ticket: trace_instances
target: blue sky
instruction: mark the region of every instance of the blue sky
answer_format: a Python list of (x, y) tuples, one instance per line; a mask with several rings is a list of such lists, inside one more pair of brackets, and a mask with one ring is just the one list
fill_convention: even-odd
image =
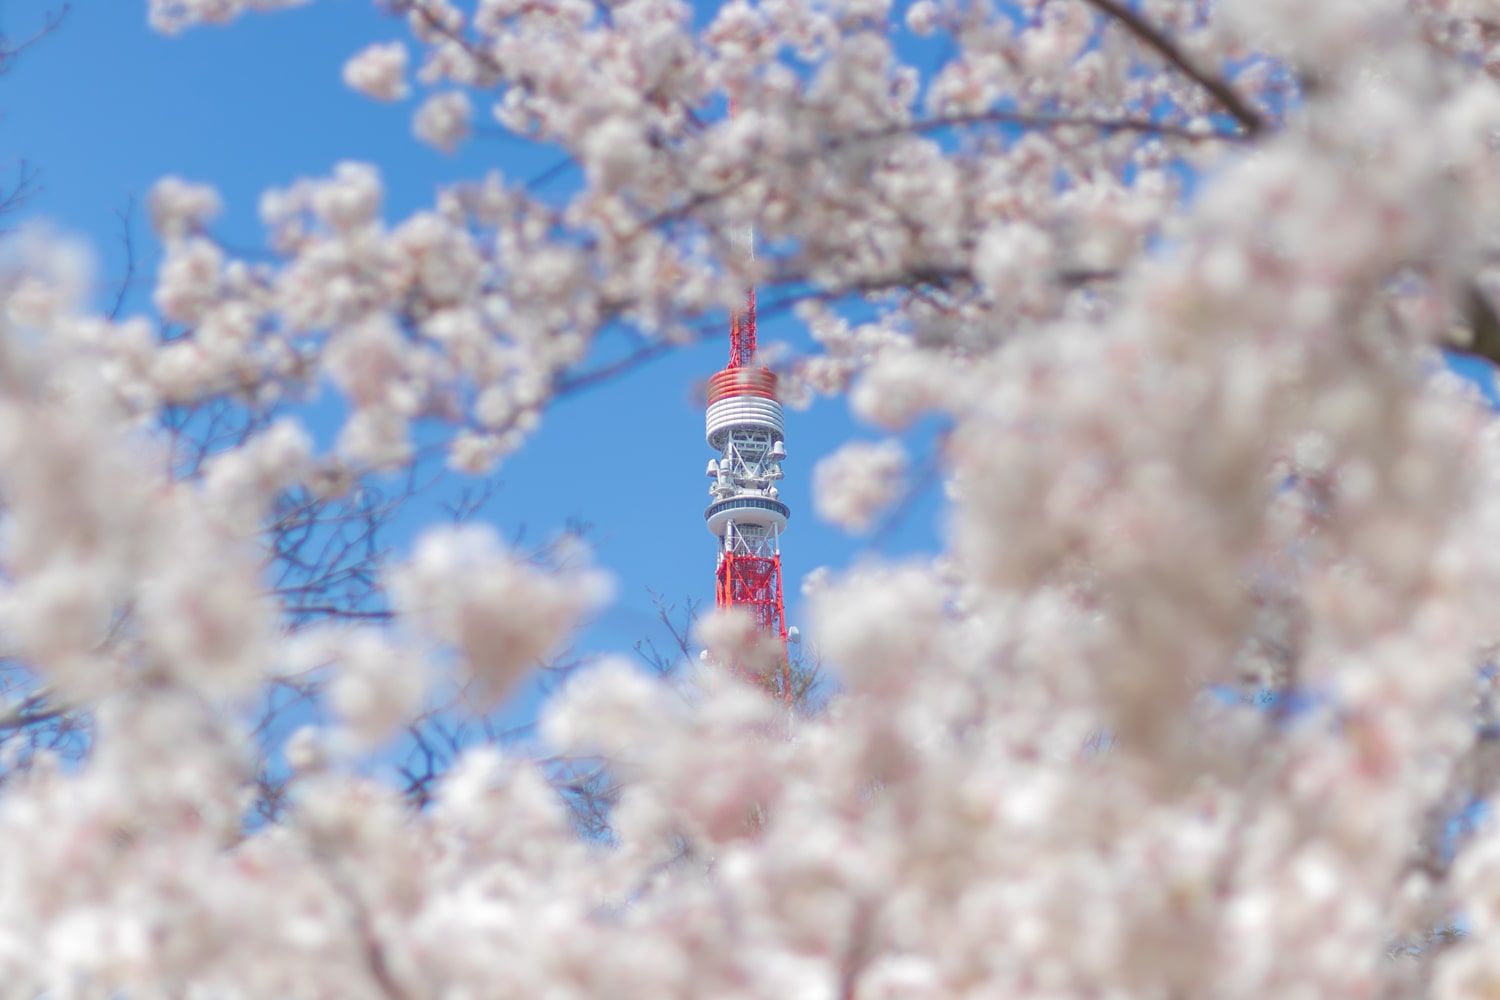
[[(321, 0), (293, 11), (247, 16), (227, 28), (204, 27), (173, 38), (155, 35), (146, 26), (145, 0), (76, 0), (63, 29), (28, 53), (0, 85), (0, 169), (9, 170), (23, 157), (42, 172), (43, 191), (24, 213), (91, 241), (99, 257), (100, 303), (107, 304), (125, 268), (117, 215), (135, 198), (137, 257), (149, 266), (157, 253), (145, 221), (144, 198), (154, 181), (168, 173), (215, 184), (227, 204), (214, 232), (232, 247), (252, 249), (265, 245), (256, 210), (261, 191), (306, 176), (323, 176), (341, 159), (378, 164), (387, 184), (387, 217), (395, 220), (431, 203), (437, 186), (497, 169), (511, 178), (531, 178), (558, 161), (558, 153), (503, 139), (481, 137), (451, 158), (420, 145), (409, 134), (414, 101), (386, 106), (358, 96), (340, 82), (344, 60), (370, 42), (406, 37), (404, 25), (379, 13), (368, 0)], [(541, 431), (498, 471), (502, 486), (486, 517), (502, 534), (544, 539), (575, 518), (591, 525), (598, 561), (618, 576), (617, 599), (583, 638), (587, 648), (628, 650), (634, 641), (657, 632), (648, 587), (672, 599), (712, 600), (713, 543), (703, 524), (708, 451), (694, 386), (725, 363), (726, 339), (681, 351), (621, 378), (567, 398), (546, 414)], [(824, 401), (805, 413), (789, 412), (787, 477), (781, 486), (794, 516), (783, 546), (790, 622), (803, 624), (797, 591), (803, 575), (819, 565), (841, 566), (868, 553), (871, 544), (815, 520), (809, 496), (812, 464), (850, 436), (880, 436), (851, 422), (843, 401)], [(939, 499), (931, 488), (878, 547), (888, 555), (934, 550), (939, 540)], [(30, 0), (0, 7), (0, 30), (13, 37), (27, 36), (50, 3)], [(443, 514), (430, 504), (415, 507), (394, 535), (403, 543)], [(762, 340), (807, 341), (795, 320), (783, 316), (762, 324)], [(127, 302), (126, 313), (149, 311), (151, 267), (144, 266)]]

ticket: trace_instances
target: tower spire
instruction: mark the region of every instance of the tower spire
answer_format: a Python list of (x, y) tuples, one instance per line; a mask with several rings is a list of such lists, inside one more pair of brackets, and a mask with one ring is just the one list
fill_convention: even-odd
[[(753, 283), (748, 287), (744, 309), (734, 312), (731, 323), (731, 341), (728, 368), (733, 369), (749, 366), (753, 363), (756, 351), (756, 291)], [(753, 261), (753, 233), (747, 240), (749, 247), (748, 252)]]

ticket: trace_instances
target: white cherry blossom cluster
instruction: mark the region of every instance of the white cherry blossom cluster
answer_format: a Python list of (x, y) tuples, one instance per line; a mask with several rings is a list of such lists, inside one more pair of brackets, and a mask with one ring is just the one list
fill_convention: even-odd
[(814, 498), (817, 511), (824, 519), (852, 531), (865, 531), (872, 527), (876, 519), (903, 492), (908, 462), (905, 450), (898, 441), (850, 442), (820, 461), (814, 469)]
[(399, 613), (418, 630), (459, 648), (469, 673), (478, 683), (477, 697), (494, 703), (507, 693), (525, 670), (549, 654), (576, 628), (584, 616), (606, 600), (610, 589), (608, 577), (581, 566), (542, 567), (503, 550), (493, 532), (486, 527), (472, 526), (428, 534), (419, 542), (410, 563), (395, 570), (389, 588)]
[(150, 24), (154, 29), (169, 34), (174, 34), (187, 28), (203, 24), (226, 24), (246, 11), (267, 11), (298, 6), (310, 0), (149, 0), (148, 7)]
[[(265, 195), (273, 261), (243, 262), (212, 239), (213, 191), (172, 178), (150, 203), (165, 249), (152, 322), (82, 316), (78, 254), (33, 240), (0, 258), (0, 643), (55, 698), (93, 710), (89, 753), (65, 767), (43, 754), (6, 771), (0, 827), (0, 984), (21, 996), (1057, 998), (1486, 997), (1499, 977), (1497, 831), (1457, 832), (1500, 780), (1492, 694), (1500, 580), (1500, 430), (1486, 409), (1439, 372), (1438, 343), (1492, 351), (1500, 192), (1498, 33), (1480, 0), (1156, 0), (730, 2), (702, 25), (677, 1), (385, 0), (411, 38), (355, 57), (347, 82), (378, 100), (416, 93), (418, 136), (446, 148), (481, 116), (571, 157), (579, 182), (554, 196), (496, 174), (440, 192), (429, 209), (390, 220), (375, 166), (347, 163)], [(371, 755), (443, 686), (498, 698), (606, 597), (600, 575), (569, 553), (531, 561), (480, 528), (434, 531), (384, 577), (393, 625), (293, 631), (265, 590), (265, 512), (310, 480), (412, 466), (416, 421), (449, 428), (452, 465), (479, 472), (517, 446), (555, 397), (593, 377), (591, 348), (625, 324), (649, 355), (719, 319), (753, 278), (766, 304), (800, 299), (817, 348), (787, 364), (793, 394), (847, 392), (857, 415), (892, 432), (932, 414), (946, 420), (947, 551), (928, 562), (867, 566), (810, 580), (808, 624), (843, 684), (824, 713), (791, 713), (726, 664), (762, 651), (742, 617), (712, 616), (698, 637), (719, 654), (666, 682), (617, 659), (576, 677), (542, 712), (539, 753), (598, 757), (610, 835), (581, 840), (544, 768), (522, 754), (467, 747), (419, 804), (405, 800)], [(302, 393), (328, 385), (348, 412), (330, 458), (294, 422), (268, 423), (176, 478), (159, 419), (174, 407)], [(327, 697), (284, 753), (285, 811), (264, 823), (246, 815), (265, 769), (243, 705), (267, 683), (326, 684)], [(819, 505), (856, 527), (896, 494), (900, 452), (882, 445), (846, 450), (824, 467)], [(280, 3), (152, 3), (164, 31)], [(943, 43), (936, 61), (911, 58), (904, 26)]]
[(408, 71), (409, 51), (402, 41), (381, 44), (372, 44), (345, 63), (343, 74), (344, 82), (353, 89), (369, 97), (385, 101), (395, 101), (406, 97), (409, 92), (406, 76)]

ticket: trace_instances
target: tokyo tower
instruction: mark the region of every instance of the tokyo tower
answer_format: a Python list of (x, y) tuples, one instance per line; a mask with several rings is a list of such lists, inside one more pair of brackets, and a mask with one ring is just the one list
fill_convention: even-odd
[(707, 464), (712, 501), (704, 512), (707, 526), (717, 540), (716, 606), (744, 609), (764, 635), (774, 638), (779, 650), (779, 664), (762, 682), (770, 693), (788, 702), (792, 700), (790, 669), (786, 653), (787, 630), (783, 599), (780, 542), (791, 512), (780, 499), (776, 483), (783, 478), (781, 463), (785, 458), (783, 409), (777, 395), (777, 376), (767, 368), (755, 366), (756, 340), (755, 291), (750, 289), (744, 310), (732, 316), (729, 364), (708, 381), (706, 431), (707, 444), (718, 455)]

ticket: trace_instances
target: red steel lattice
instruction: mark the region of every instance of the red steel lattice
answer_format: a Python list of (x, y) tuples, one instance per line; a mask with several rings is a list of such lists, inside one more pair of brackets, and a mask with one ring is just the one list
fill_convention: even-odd
[(758, 630), (776, 639), (779, 645), (777, 667), (766, 680), (773, 694), (788, 700), (792, 697), (789, 661), (785, 651), (787, 637), (781, 575), (781, 562), (779, 554), (766, 557), (731, 552), (723, 554), (717, 573), (717, 606), (724, 608), (741, 608), (749, 613)]
[(748, 290), (746, 311), (734, 315), (731, 326), (731, 346), (728, 369), (736, 369), (749, 366), (753, 361), (756, 351), (756, 293), (753, 286)]

